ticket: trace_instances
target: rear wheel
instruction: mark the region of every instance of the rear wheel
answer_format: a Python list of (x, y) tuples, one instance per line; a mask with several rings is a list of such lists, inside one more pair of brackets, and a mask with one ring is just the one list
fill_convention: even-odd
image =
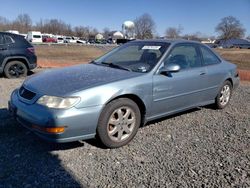
[(232, 92), (232, 86), (231, 82), (227, 80), (227, 81), (224, 82), (223, 85), (220, 90), (216, 98), (215, 103), (215, 104), (218, 109), (222, 109), (226, 107), (228, 104), (230, 100)]
[(101, 114), (98, 125), (97, 130), (97, 136), (102, 143), (107, 147), (111, 148), (115, 148), (123, 146), (127, 144), (133, 139), (136, 134), (141, 122), (141, 116), (140, 111), (136, 103), (133, 101), (129, 99), (125, 98), (121, 98), (116, 100), (115, 100), (106, 105), (106, 106)]
[(27, 75), (28, 70), (26, 66), (23, 62), (17, 61), (11, 61), (6, 64), (4, 69), (4, 73), (7, 78), (16, 78), (28, 76)]

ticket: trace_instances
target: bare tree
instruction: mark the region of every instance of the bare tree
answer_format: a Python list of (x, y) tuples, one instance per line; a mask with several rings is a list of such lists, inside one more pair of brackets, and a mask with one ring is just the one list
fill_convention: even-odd
[(170, 27), (166, 29), (165, 36), (168, 38), (179, 38), (181, 33), (183, 29), (180, 25), (178, 28), (174, 27)]
[(105, 39), (108, 39), (110, 37), (111, 33), (110, 29), (106, 27), (103, 29), (103, 35)]
[(245, 30), (243, 26), (242, 25), (239, 20), (232, 16), (230, 16), (222, 18), (220, 23), (216, 26), (215, 31), (219, 33), (221, 39), (226, 39), (224, 40), (235, 38), (243, 38), (245, 34)]
[(88, 27), (83, 27), (82, 33), (83, 31), (82, 36), (83, 38), (87, 39), (91, 38), (90, 37), (91, 30), (90, 32), (90, 27), (86, 26)]
[(153, 38), (153, 36), (155, 29), (155, 23), (151, 16), (148, 14), (143, 14), (143, 15), (135, 19), (135, 30), (136, 38), (141, 39), (148, 39)]
[(186, 34), (181, 38), (188, 40), (201, 41), (202, 40), (202, 36), (200, 35), (203, 35), (199, 32), (195, 32), (197, 33), (190, 34)]
[(85, 34), (84, 30), (85, 31), (84, 29), (86, 29), (82, 26), (77, 26), (74, 28), (75, 36), (83, 38), (84, 36), (84, 32)]
[(32, 21), (29, 15), (27, 14), (21, 14), (19, 15), (18, 15), (16, 19), (13, 21), (12, 25), (12, 29), (18, 30), (21, 33), (27, 33), (30, 29), (31, 31), (32, 25)]
[(4, 17), (0, 16), (0, 31), (5, 31), (9, 29), (9, 25), (11, 23)]
[(60, 20), (56, 19), (51, 19), (49, 20), (40, 20), (36, 25), (34, 28), (37, 30), (41, 31), (43, 33), (51, 33), (59, 35), (70, 35), (72, 34), (72, 30), (71, 25), (67, 24), (64, 22)]
[(249, 40), (250, 40), (250, 35), (246, 38)]

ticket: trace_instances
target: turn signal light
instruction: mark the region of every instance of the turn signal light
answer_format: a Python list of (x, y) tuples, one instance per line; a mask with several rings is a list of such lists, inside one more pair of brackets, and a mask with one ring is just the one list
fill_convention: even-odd
[(32, 128), (48, 133), (61, 133), (65, 131), (65, 127), (42, 127), (34, 125), (33, 124)]

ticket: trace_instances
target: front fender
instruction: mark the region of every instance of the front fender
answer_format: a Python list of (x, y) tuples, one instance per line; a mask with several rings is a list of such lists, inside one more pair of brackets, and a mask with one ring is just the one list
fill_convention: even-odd
[(136, 77), (138, 78), (133, 78), (125, 80), (107, 84), (85, 90), (73, 95), (81, 96), (81, 102), (75, 107), (79, 108), (83, 108), (93, 106), (104, 105), (114, 99), (124, 95), (134, 95), (141, 99), (141, 100), (145, 105), (146, 108), (150, 107), (152, 100), (152, 77)]

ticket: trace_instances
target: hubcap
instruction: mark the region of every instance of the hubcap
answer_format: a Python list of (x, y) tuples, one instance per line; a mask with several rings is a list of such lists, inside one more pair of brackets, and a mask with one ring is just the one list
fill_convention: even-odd
[(114, 141), (119, 142), (123, 141), (129, 137), (132, 133), (134, 128), (135, 128), (136, 118), (135, 113), (130, 107), (124, 106), (125, 107), (121, 107), (115, 110), (110, 117), (109, 120), (107, 127), (108, 134), (111, 140), (112, 139)]
[(23, 75), (25, 71), (24, 69), (26, 68), (22, 65), (18, 64), (14, 64), (10, 66), (8, 71), (11, 76), (14, 77), (19, 77)]
[(223, 106), (227, 104), (230, 98), (230, 86), (229, 85), (225, 85), (222, 89), (221, 91), (219, 101), (220, 99), (220, 104)]

